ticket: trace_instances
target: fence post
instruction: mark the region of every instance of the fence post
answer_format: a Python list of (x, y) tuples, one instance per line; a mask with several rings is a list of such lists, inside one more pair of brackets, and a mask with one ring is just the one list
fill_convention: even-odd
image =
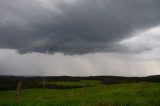
[(20, 97), (21, 87), (22, 83), (20, 80), (18, 84), (17, 83), (16, 96), (16, 101), (18, 104)]

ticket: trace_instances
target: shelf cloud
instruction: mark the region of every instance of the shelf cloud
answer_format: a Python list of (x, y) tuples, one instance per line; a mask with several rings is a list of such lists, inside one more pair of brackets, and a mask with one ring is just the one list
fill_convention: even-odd
[(21, 53), (34, 52), (50, 53), (61, 52), (65, 54), (80, 54), (111, 51), (121, 52), (121, 51), (116, 43), (124, 39), (132, 36), (135, 31), (143, 31), (156, 26), (160, 24), (160, 6), (159, 8), (160, 1), (156, 0), (93, 0), (16, 0), (12, 1), (8, 0), (1, 0), (0, 3), (0, 47), (3, 48), (15, 49)]

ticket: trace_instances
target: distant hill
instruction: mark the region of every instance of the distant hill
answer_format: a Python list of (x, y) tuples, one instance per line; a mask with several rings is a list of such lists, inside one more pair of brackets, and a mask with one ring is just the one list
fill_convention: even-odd
[(151, 76), (143, 77), (130, 77), (114, 76), (96, 76), (80, 77), (63, 76), (48, 76), (44, 77), (38, 76), (2, 76), (1, 74), (0, 79), (0, 90), (4, 90), (15, 89), (18, 82), (21, 81), (23, 82), (23, 88), (38, 88), (43, 87), (38, 83), (41, 82), (45, 79), (47, 82), (62, 81), (72, 81), (89, 80), (98, 80), (102, 81), (103, 84), (115, 84), (124, 83), (141, 82), (160, 82), (160, 75)]

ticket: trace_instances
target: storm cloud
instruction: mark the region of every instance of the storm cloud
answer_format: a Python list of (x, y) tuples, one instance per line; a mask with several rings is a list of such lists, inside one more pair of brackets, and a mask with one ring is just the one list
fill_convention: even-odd
[[(160, 0), (0, 0), (0, 48), (15, 49), (21, 53), (34, 52), (50, 53), (61, 52), (65, 54), (81, 54), (97, 52), (120, 52), (124, 50), (123, 46), (118, 43), (125, 39), (132, 37), (135, 33), (142, 32), (153, 27), (160, 25), (160, 6), (159, 8)], [(140, 48), (140, 53), (144, 49)]]

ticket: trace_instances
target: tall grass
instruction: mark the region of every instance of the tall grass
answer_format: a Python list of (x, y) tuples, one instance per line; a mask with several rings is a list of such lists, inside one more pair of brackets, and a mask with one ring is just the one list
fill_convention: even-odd
[(21, 99), (18, 104), (13, 99), (15, 96), (15, 92), (11, 90), (9, 91), (0, 91), (0, 106), (160, 106), (160, 83), (152, 83), (142, 82), (140, 83), (121, 84), (105, 85), (101, 84), (96, 86), (80, 88), (76, 89), (67, 89), (63, 90), (53, 89), (42, 89), (44, 88), (38, 89), (24, 89), (21, 93)]

